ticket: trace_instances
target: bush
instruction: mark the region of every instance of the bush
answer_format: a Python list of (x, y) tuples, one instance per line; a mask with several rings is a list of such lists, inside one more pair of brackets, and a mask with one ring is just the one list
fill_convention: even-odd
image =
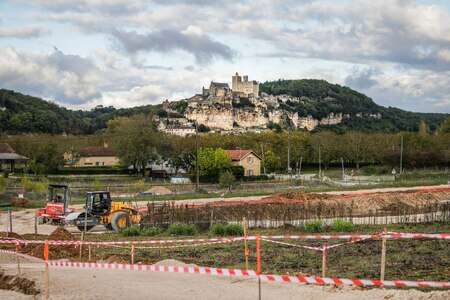
[(225, 225), (223, 224), (213, 224), (210, 229), (210, 233), (214, 235), (218, 235), (221, 236), (225, 235)]
[(214, 235), (223, 236), (239, 236), (243, 235), (243, 229), (242, 225), (238, 224), (226, 224), (228, 225), (222, 224), (214, 224), (210, 229), (210, 233)]
[(195, 225), (189, 224), (173, 223), (175, 224), (171, 224), (168, 229), (168, 233), (172, 235), (194, 235), (199, 232), (198, 231), (197, 227)]
[(143, 236), (155, 236), (162, 233), (162, 230), (160, 228), (154, 227), (149, 227), (141, 230), (140, 234)]
[(353, 231), (354, 227), (353, 223), (349, 221), (343, 220), (337, 220), (333, 222), (332, 226), (331, 226), (333, 231), (342, 232), (348, 232)]
[(229, 224), (225, 226), (225, 235), (230, 236), (239, 236), (243, 235), (243, 228), (241, 224)]
[(324, 225), (323, 225), (322, 221), (318, 220), (312, 220), (314, 221), (309, 221), (304, 224), (304, 227), (305, 231), (310, 232), (316, 233), (318, 232), (322, 232), (323, 230)]
[(227, 188), (230, 192), (236, 180), (234, 175), (230, 172), (227, 171), (227, 172), (222, 173), (219, 178), (219, 184), (221, 188)]
[(141, 232), (140, 228), (137, 226), (132, 226), (127, 228), (126, 228), (121, 231), (121, 235), (126, 236), (139, 236)]

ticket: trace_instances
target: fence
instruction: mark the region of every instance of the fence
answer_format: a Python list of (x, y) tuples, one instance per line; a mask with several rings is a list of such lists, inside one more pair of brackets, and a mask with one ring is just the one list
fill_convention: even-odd
[(348, 205), (343, 203), (297, 203), (293, 204), (283, 203), (272, 203), (266, 204), (244, 203), (236, 205), (213, 205), (178, 204), (174, 202), (156, 203), (149, 203), (147, 207), (148, 211), (143, 223), (148, 226), (166, 226), (173, 223), (197, 224), (201, 227), (207, 227), (214, 223), (238, 223), (245, 217), (249, 222), (249, 227), (278, 227), (286, 225), (302, 226), (306, 222), (313, 220), (320, 220), (325, 224), (329, 224), (338, 219), (348, 220), (355, 224), (367, 225), (376, 224), (380, 225), (397, 224), (442, 222), (450, 221), (450, 202), (432, 201), (426, 204), (412, 206), (402, 205), (391, 205), (383, 209), (369, 210), (365, 212), (354, 209), (352, 204)]

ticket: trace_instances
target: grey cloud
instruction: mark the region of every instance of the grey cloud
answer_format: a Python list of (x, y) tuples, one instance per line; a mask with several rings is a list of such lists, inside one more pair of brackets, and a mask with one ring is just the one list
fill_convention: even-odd
[[(12, 48), (0, 48), (0, 81), (3, 87), (17, 90), (26, 93), (47, 98), (53, 98), (58, 100), (67, 104), (83, 104), (90, 100), (100, 96), (97, 89), (99, 72), (92, 67), (87, 68), (88, 64), (87, 60), (73, 55), (66, 55), (58, 50), (49, 55), (40, 55), (21, 53)], [(76, 62), (80, 65), (71, 65)]]
[(349, 75), (345, 80), (345, 84), (350, 87), (356, 89), (360, 89), (364, 90), (368, 89), (377, 84), (377, 80), (373, 77), (380, 74), (380, 71), (374, 68), (366, 68), (362, 69), (358, 68), (354, 68), (352, 74)]
[(141, 34), (134, 31), (127, 32), (119, 30), (115, 30), (111, 33), (120, 43), (123, 48), (128, 52), (133, 54), (143, 51), (154, 51), (165, 52), (175, 50), (183, 50), (194, 55), (198, 63), (203, 64), (209, 63), (216, 58), (222, 58), (227, 60), (231, 60), (235, 54), (231, 48), (224, 44), (213, 40), (208, 36), (203, 34), (185, 33), (170, 29), (165, 29), (163, 30), (155, 31), (145, 34)]
[(21, 39), (34, 38), (41, 37), (41, 36), (49, 34), (50, 32), (49, 30), (39, 27), (23, 27), (19, 28), (0, 28), (0, 38), (17, 38)]

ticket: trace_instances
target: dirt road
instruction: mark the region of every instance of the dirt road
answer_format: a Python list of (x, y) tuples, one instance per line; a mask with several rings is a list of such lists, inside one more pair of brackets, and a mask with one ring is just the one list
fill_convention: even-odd
[[(222, 278), (206, 275), (167, 273), (135, 272), (123, 270), (51, 269), (50, 268), (50, 299), (177, 299), (257, 299), (258, 293), (257, 281), (251, 279), (237, 279)], [(450, 291), (443, 291), (425, 292), (414, 290), (359, 289), (348, 287), (341, 288), (297, 285), (292, 284), (262, 283), (262, 299), (299, 299), (310, 300), (314, 299), (335, 300), (397, 299), (406, 300), (418, 299), (437, 300), (450, 299)], [(35, 281), (38, 288), (42, 288), (44, 268), (42, 264), (26, 262), (22, 261), (22, 276)], [(0, 268), (12, 275), (16, 274), (15, 256), (0, 253)], [(18, 292), (0, 290), (0, 299), (33, 299), (33, 296), (27, 296)]]

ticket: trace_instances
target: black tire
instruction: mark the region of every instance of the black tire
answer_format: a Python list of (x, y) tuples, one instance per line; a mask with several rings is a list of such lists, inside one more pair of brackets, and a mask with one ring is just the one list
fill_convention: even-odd
[[(80, 225), (76, 227), (80, 230), (79, 231), (83, 232), (84, 230), (84, 225)], [(86, 231), (90, 231), (91, 229), (95, 227), (96, 226), (89, 225), (91, 226), (86, 226)]]
[(112, 231), (113, 229), (111, 224), (104, 224), (105, 228), (109, 231)]
[[(76, 227), (80, 230), (79, 231), (83, 232), (85, 227), (84, 224), (85, 219), (85, 215), (86, 214), (82, 213), (78, 216), (76, 223)], [(91, 229), (95, 227), (95, 225), (87, 225), (86, 227), (86, 231), (90, 231)], [(87, 219), (88, 220), (92, 218), (92, 216), (88, 214)]]
[(128, 213), (127, 213), (123, 211), (119, 211), (114, 213), (111, 219), (111, 225), (113, 229), (115, 232), (119, 232), (126, 228), (128, 228), (130, 225), (130, 219)]

